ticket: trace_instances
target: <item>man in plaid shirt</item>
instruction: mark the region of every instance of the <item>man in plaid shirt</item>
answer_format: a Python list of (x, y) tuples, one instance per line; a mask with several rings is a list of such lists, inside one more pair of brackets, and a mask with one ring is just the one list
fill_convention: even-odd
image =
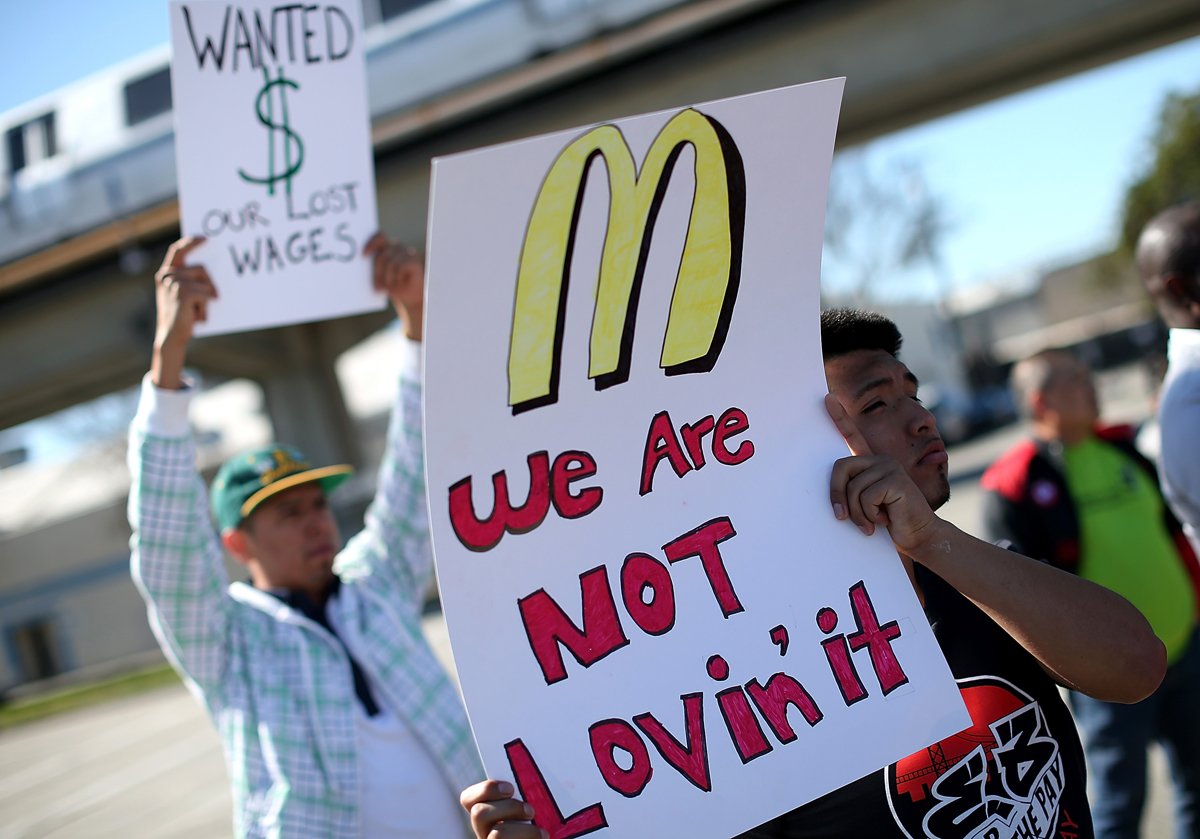
[[(421, 605), (432, 579), (423, 479), (419, 346), (423, 300), (423, 266), (411, 251), (377, 234), (364, 249), (374, 260), (374, 285), (388, 295), (404, 326), (407, 356), (374, 498), (363, 529), (343, 549), (326, 494), (349, 475), (350, 466), (314, 467), (292, 446), (274, 445), (236, 457), (222, 467), (213, 486), (211, 505), (219, 530), (213, 528), (186, 415), (192, 392), (182, 375), (187, 345), (217, 291), (203, 266), (186, 266), (186, 257), (202, 240), (185, 238), (172, 245), (156, 277), (157, 324), (151, 366), (131, 430), (129, 457), (134, 482), (129, 504), (133, 578), (148, 605), (150, 623), (164, 652), (209, 712), (222, 738), (233, 789), (235, 833), (240, 836), (333, 837), (443, 837), (467, 832), (455, 792), (483, 776), (459, 697), (420, 630)], [(221, 546), (249, 572), (250, 583), (227, 582)]]

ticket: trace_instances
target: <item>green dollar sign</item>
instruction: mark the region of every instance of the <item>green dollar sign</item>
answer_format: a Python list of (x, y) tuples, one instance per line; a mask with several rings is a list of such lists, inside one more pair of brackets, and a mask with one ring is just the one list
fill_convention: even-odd
[[(286, 88), (299, 89), (299, 85), (284, 76), (283, 68), (279, 67), (278, 78), (272, 79), (267, 69), (263, 67), (264, 84), (256, 96), (256, 114), (258, 119), (268, 130), (268, 174), (264, 177), (252, 176), (240, 168), (237, 173), (245, 182), (265, 184), (269, 195), (275, 195), (275, 182), (284, 181), (287, 193), (291, 194), (291, 177), (299, 171), (303, 160), (304, 148), (301, 139), (289, 126), (286, 96)], [(283, 132), (281, 143), (284, 171), (276, 174), (275, 159), (277, 131)], [(278, 87), (280, 122), (274, 120), (274, 102), (271, 92)]]

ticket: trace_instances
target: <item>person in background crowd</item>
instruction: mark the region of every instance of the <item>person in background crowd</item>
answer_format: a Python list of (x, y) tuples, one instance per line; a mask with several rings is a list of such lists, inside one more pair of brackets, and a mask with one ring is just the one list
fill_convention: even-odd
[(1069, 699), (1082, 734), (1093, 785), (1092, 809), (1097, 837), (1137, 837), (1146, 794), (1148, 747), (1157, 738), (1167, 749), (1176, 789), (1178, 836), (1197, 837), (1195, 804), (1200, 785), (1200, 729), (1194, 712), (1200, 699), (1200, 634), (1197, 627), (1198, 592), (1188, 571), (1196, 570), (1196, 558), (1179, 525), (1164, 502), (1153, 465), (1137, 450), (1135, 428), (1101, 426), (1097, 394), (1090, 369), (1068, 351), (1047, 349), (1017, 363), (1012, 372), (1012, 386), (1019, 407), (1029, 422), (1032, 437), (1017, 444), (991, 465), (982, 478), (986, 535), (1012, 544), (1014, 549), (1119, 592), (1143, 613), (1166, 648), (1168, 669), (1160, 689), (1139, 704), (1112, 703), (1075, 691)]
[[(1200, 424), (1200, 201), (1192, 201), (1165, 210), (1151, 220), (1140, 234), (1135, 256), (1139, 273), (1168, 330), (1168, 366), (1158, 398), (1159, 457), (1161, 483), (1166, 499), (1181, 522), (1195, 552), (1200, 555), (1200, 445), (1195, 441)], [(1192, 826), (1191, 837), (1200, 836), (1200, 801), (1194, 791), (1200, 788), (1200, 779), (1193, 775), (1188, 782), (1193, 793), (1190, 798), (1175, 801), (1179, 818)], [(1192, 773), (1197, 772), (1196, 761), (1192, 761)]]
[(1136, 263), (1143, 282), (1169, 332), (1168, 337), (1168, 366), (1159, 397), (1158, 417), (1162, 457), (1161, 476), (1164, 493), (1196, 549), (1200, 554), (1200, 446), (1195, 442), (1200, 425), (1200, 200), (1169, 208), (1151, 220), (1140, 235), (1136, 251)]

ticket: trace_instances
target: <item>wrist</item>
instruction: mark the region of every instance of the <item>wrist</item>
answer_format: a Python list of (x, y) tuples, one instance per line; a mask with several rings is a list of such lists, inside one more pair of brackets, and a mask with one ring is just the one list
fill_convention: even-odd
[(913, 534), (914, 538), (907, 546), (899, 547), (901, 553), (914, 561), (934, 570), (950, 556), (953, 550), (954, 536), (960, 531), (952, 524), (934, 514), (928, 524)]
[(152, 353), (150, 369), (150, 381), (157, 387), (165, 389), (178, 390), (186, 386), (183, 378), (184, 354), (168, 346), (156, 344)]
[(410, 340), (421, 342), (423, 335), (423, 307), (403, 307), (397, 304), (396, 308), (398, 316), (401, 322), (403, 334)]

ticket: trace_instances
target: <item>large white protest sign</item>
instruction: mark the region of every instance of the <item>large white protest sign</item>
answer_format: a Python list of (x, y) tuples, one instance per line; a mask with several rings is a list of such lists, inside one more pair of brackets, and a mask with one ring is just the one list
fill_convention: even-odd
[(340, 0), (311, 5), (245, 0), (233, 3), (190, 0), (171, 3), (172, 83), (182, 233), (208, 237), (191, 261), (204, 263), (220, 293), (197, 332), (211, 334), (329, 318), (381, 308), (385, 299), (371, 289), (370, 263), (360, 252), (377, 224), (360, 2)]
[(869, 538), (833, 516), (827, 494), (831, 464), (847, 450), (824, 410), (818, 319), (823, 212), (842, 84), (835, 80), (617, 121), (435, 160), (429, 243), (426, 370), (427, 469), (435, 552), (449, 633), (476, 740), (490, 776), (513, 780), (552, 836), (731, 836), (965, 728), (971, 722), (887, 534)]

